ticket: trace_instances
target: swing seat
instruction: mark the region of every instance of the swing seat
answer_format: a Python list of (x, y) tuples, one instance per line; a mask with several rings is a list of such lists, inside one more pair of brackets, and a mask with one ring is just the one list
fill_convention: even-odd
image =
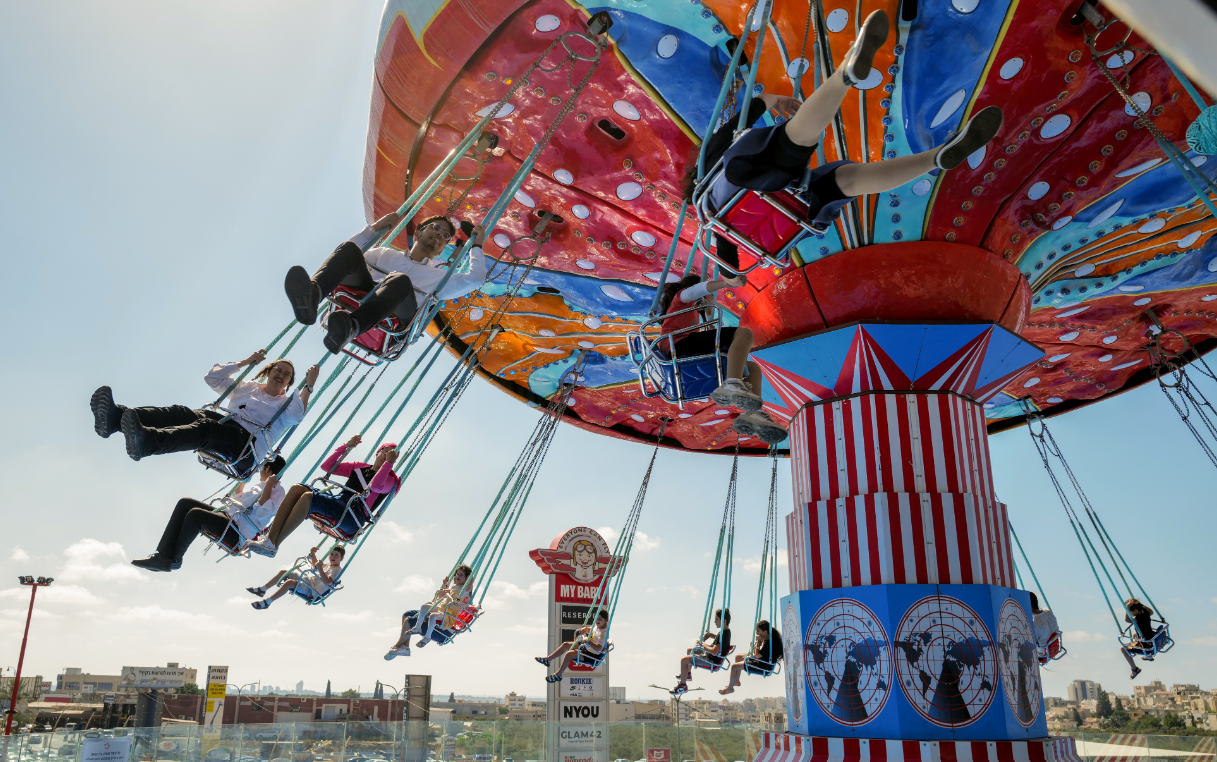
[(319, 477), (313, 480), (311, 488), (316, 491), (349, 496), (342, 516), (337, 519), (323, 514), (310, 512), (308, 516), (318, 531), (340, 542), (350, 542), (356, 540), (371, 526), (375, 524), (378, 514), (368, 508), (366, 500), (368, 493), (355, 492), (345, 485), (335, 482), (325, 477)]
[(735, 646), (731, 645), (724, 654), (718, 655), (711, 653), (701, 646), (695, 646), (692, 651), (692, 666), (696, 668), (705, 669), (713, 673), (718, 671), (729, 663), (728, 659), (735, 652)]
[(656, 317), (643, 324), (637, 332), (627, 333), (627, 344), (630, 356), (635, 365), (642, 394), (647, 397), (659, 397), (683, 409), (687, 402), (705, 399), (720, 385), (726, 376), (727, 354), (718, 349), (711, 353), (689, 357), (676, 357), (675, 345), (681, 338), (700, 331), (721, 330), (721, 315), (716, 304), (709, 308), (714, 318), (702, 323), (665, 334), (648, 335), (647, 331), (658, 327), (665, 319), (699, 309), (695, 307)]
[[(217, 532), (206, 528), (201, 528), (200, 533), (209, 540), (212, 546), (217, 547), (227, 555), (234, 556), (249, 557), (250, 553), (247, 547), (249, 540), (243, 538), (236, 526), (235, 522), (230, 516), (227, 525), (221, 530)], [(221, 513), (225, 507), (235, 507), (244, 511), (244, 506), (227, 496), (222, 496), (211, 501), (216, 513)], [(230, 538), (234, 535), (238, 538), (240, 542), (235, 542)], [(261, 532), (252, 539), (257, 539), (262, 536)]]
[[(419, 320), (419, 316), (427, 312), (433, 297), (424, 300), (411, 323), (406, 323), (392, 315), (379, 322), (376, 326), (363, 332), (341, 351), (366, 365), (374, 365), (395, 360), (407, 349), (413, 338), (415, 325)], [(327, 307), (321, 318), (322, 325), (328, 325), (328, 317), (336, 311), (353, 312), (367, 295), (367, 291), (339, 285), (327, 300)]]
[(753, 676), (768, 677), (780, 673), (781, 661), (772, 662), (749, 656), (744, 660), (744, 671), (748, 674)]
[(332, 587), (319, 591), (323, 588), (327, 587), (314, 570), (310, 569), (302, 571), (295, 587), (291, 590), (291, 594), (301, 599), (308, 605), (320, 605), (324, 606), (326, 601), (333, 593), (342, 588), (342, 581), (337, 579)]
[[(251, 434), (238, 456), (232, 457), (206, 449), (200, 449), (196, 451), (199, 462), (206, 467), (237, 481), (248, 481), (260, 468), (261, 464), (255, 456), (255, 435)], [(204, 405), (204, 409), (224, 416), (221, 420), (239, 417), (234, 412), (214, 404)], [(263, 433), (266, 427), (258, 427), (258, 433)]]
[[(460, 610), (450, 628), (444, 628), (438, 625), (433, 625), (420, 644), (424, 645), (428, 642), (433, 642), (439, 645), (445, 645), (451, 642), (458, 635), (469, 630), (476, 619), (481, 615), (481, 611), (468, 604), (457, 602), (447, 604), (444, 608), (446, 613), (448, 607), (457, 606)], [(441, 623), (446, 616), (435, 616)]]
[[(732, 273), (746, 273), (765, 265), (784, 268), (790, 265), (790, 252), (805, 238), (823, 233), (827, 228), (821, 229), (807, 219), (808, 205), (798, 197), (796, 187), (773, 192), (741, 189), (716, 212), (711, 211), (709, 205), (709, 190), (724, 172), (720, 161), (698, 187), (693, 201), (700, 224), (697, 247), (704, 254)], [(734, 242), (740, 249), (739, 268), (724, 261), (707, 246), (707, 234), (711, 232)]]
[(1152, 638), (1146, 639), (1137, 631), (1135, 624), (1129, 624), (1119, 638), (1122, 645), (1131, 653), (1139, 656), (1146, 661), (1153, 661), (1155, 656), (1169, 651), (1173, 647), (1174, 642), (1169, 633), (1169, 625), (1163, 620), (1156, 620), (1160, 622)]
[(588, 652), (586, 643), (580, 644), (576, 651), (575, 656), (571, 663), (572, 666), (578, 666), (590, 670), (598, 668), (603, 662), (608, 655), (614, 648), (614, 644), (611, 640), (606, 643), (604, 650), (598, 654)]
[(1041, 666), (1047, 665), (1050, 661), (1054, 661), (1064, 657), (1067, 653), (1062, 641), (1062, 635), (1059, 631), (1052, 634), (1046, 644), (1041, 646), (1037, 645), (1037, 660)]

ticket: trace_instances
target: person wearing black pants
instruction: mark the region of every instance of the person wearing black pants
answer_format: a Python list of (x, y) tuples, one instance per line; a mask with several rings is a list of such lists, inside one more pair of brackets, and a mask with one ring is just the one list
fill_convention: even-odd
[[(434, 216), (423, 220), (419, 225), (408, 253), (388, 246), (371, 247), (383, 231), (401, 220), (396, 212), (383, 217), (337, 248), (311, 277), (306, 269), (298, 265), (290, 268), (285, 278), (284, 288), (297, 321), (308, 326), (315, 322), (321, 300), (328, 297), (341, 285), (367, 292), (367, 297), (354, 311), (336, 310), (329, 313), (324, 344), (331, 353), (338, 353), (349, 342), (391, 315), (408, 325), (418, 311), (418, 295), (435, 295), (440, 299), (453, 299), (476, 290), (484, 283), (486, 272), (484, 257), (479, 247), (486, 232), (481, 225), (471, 226), (467, 232), (475, 235), (470, 272), (447, 274), (436, 259), (456, 233), (455, 225), (445, 216)], [(446, 279), (444, 289), (438, 287)]]
[(237, 547), (261, 533), (274, 514), (285, 493), (276, 480), (277, 474), (287, 465), (282, 455), (262, 468), (260, 481), (247, 490), (242, 483), (235, 496), (243, 507), (231, 506), (219, 511), (206, 503), (190, 498), (183, 498), (178, 501), (164, 530), (156, 551), (146, 558), (132, 561), (132, 565), (149, 571), (166, 572), (179, 569), (186, 552), (199, 534), (205, 531), (227, 547)]
[(289, 390), (295, 378), (295, 368), (289, 360), (282, 359), (266, 364), (251, 380), (233, 384), (232, 378), (240, 368), (262, 362), (267, 354), (264, 348), (242, 361), (217, 364), (205, 377), (206, 383), (217, 393), (227, 393), (223, 406), (235, 413), (227, 421), (222, 413), (179, 405), (131, 408), (116, 404), (110, 387), (102, 386), (95, 391), (90, 402), (96, 433), (105, 439), (120, 430), (124, 436), (128, 456), (137, 461), (146, 456), (201, 449), (232, 459), (239, 457), (253, 437), (252, 462), (261, 462), (283, 433), (303, 419), (319, 369), (315, 364), (307, 371), (303, 388), (297, 392)]

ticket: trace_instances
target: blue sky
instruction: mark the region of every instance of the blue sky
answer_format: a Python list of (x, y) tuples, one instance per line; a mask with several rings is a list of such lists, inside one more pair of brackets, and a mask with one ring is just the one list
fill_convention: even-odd
[[(280, 284), (290, 264), (313, 265), (362, 225), (361, 178), (374, 50), (381, 6), (376, 0), (86, 4), (48, 1), (0, 5), (0, 216), (10, 288), (1, 309), (8, 372), (0, 376), (0, 472), (8, 486), (0, 544), (0, 668), (16, 662), (27, 599), (12, 582), (17, 574), (53, 575), (58, 582), (40, 596), (25, 673), (52, 676), (68, 665), (104, 674), (125, 665), (230, 665), (233, 682), (369, 688), (378, 678), (398, 687), (405, 672), (431, 673), (436, 693), (543, 695), (542, 669), (530, 659), (544, 650), (544, 577), (525, 553), (573, 525), (620, 527), (649, 456), (647, 449), (569, 428), (561, 430), (492, 592), (485, 628), (452, 646), (385, 663), (401, 611), (416, 607), (451, 564), (536, 421), (536, 413), (479, 380), (461, 403), (332, 602), (324, 611), (283, 600), (266, 612), (252, 611), (243, 588), (265, 581), (281, 564), (262, 558), (216, 563), (196, 545), (180, 573), (148, 575), (125, 563), (151, 551), (177, 498), (210, 494), (221, 484), (185, 454), (131, 463), (118, 440), (95, 437), (86, 403), (93, 388), (108, 382), (122, 404), (201, 404), (211, 397), (201, 378), (213, 362), (246, 357), (291, 318)], [(1051, 424), (1098, 509), (1171, 622), (1179, 645), (1139, 678), (1217, 686), (1217, 593), (1212, 582), (1213, 489), (1217, 476), (1157, 389), (1142, 389)], [(662, 697), (646, 685), (671, 683), (680, 653), (697, 634), (730, 463), (726, 458), (663, 451), (640, 526), (647, 536), (631, 567), (613, 635), (618, 644), (611, 679), (632, 697)], [(1129, 684), (1110, 620), (1024, 429), (992, 438), (997, 485), (1067, 633), (1070, 656), (1043, 673), (1047, 695), (1062, 695), (1069, 680), (1087, 677), (1125, 694)], [(736, 616), (753, 608), (769, 466), (753, 459), (741, 468)], [(736, 696), (780, 695), (781, 683), (752, 680)], [(306, 526), (289, 541), (286, 557), (306, 552), (312, 539)], [(321, 357), (320, 335), (309, 333), (294, 357)], [(790, 507), (788, 463), (779, 466), (782, 513)]]

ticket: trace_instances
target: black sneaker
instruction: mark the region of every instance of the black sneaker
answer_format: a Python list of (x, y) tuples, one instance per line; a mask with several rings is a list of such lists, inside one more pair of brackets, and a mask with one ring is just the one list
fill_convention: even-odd
[(121, 429), (126, 441), (126, 450), (129, 457), (133, 460), (138, 462), (142, 457), (148, 455), (147, 429), (141, 424), (135, 411), (128, 409), (122, 414), (121, 423)]
[(320, 289), (311, 279), (308, 273), (303, 267), (293, 266), (288, 271), (284, 282), (285, 291), (294, 312), (295, 318), (298, 322), (304, 325), (311, 325), (315, 323), (320, 299)]
[(876, 10), (869, 15), (863, 25), (858, 39), (849, 50), (842, 65), (844, 83), (851, 86), (864, 81), (870, 76), (875, 55), (885, 42), (889, 34), (889, 19), (884, 11)]
[(96, 433), (103, 438), (107, 438), (112, 434), (120, 430), (122, 416), (126, 408), (114, 404), (111, 387), (102, 386), (93, 393), (90, 402), (90, 407), (95, 419), (94, 428)]
[(180, 562), (175, 563), (170, 559), (159, 554), (159, 552), (155, 552), (146, 558), (131, 561), (132, 565), (145, 570), (155, 572), (168, 572), (180, 568), (181, 564)]
[(935, 163), (938, 168), (946, 170), (954, 169), (964, 162), (966, 158), (984, 146), (996, 136), (1003, 124), (1003, 113), (998, 106), (988, 106), (973, 116), (960, 133), (943, 145), (935, 157)]
[(331, 313), (328, 319), (327, 332), (323, 342), (326, 348), (333, 354), (339, 353), (345, 345), (355, 338), (360, 333), (358, 323), (352, 318), (350, 313), (340, 310), (336, 310)]

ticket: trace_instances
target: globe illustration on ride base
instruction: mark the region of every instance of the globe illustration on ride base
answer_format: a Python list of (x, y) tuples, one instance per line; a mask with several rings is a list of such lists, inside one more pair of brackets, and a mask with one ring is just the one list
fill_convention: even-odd
[(825, 604), (813, 617), (806, 630), (803, 659), (808, 688), (822, 710), (840, 724), (861, 725), (870, 721), (879, 713), (889, 696), (892, 679), (892, 652), (886, 634), (874, 613), (856, 600), (839, 598)]
[(910, 703), (925, 719), (940, 727), (963, 727), (978, 720), (991, 704), (999, 676), (996, 653), (990, 633), (979, 615), (962, 601), (948, 596), (934, 595), (920, 599), (910, 607), (898, 626), (894, 642), (897, 651), (896, 668), (902, 690)]
[(1004, 695), (1016, 719), (1024, 726), (1032, 725), (1039, 715), (1042, 691), (1036, 654), (1036, 641), (1033, 626), (1022, 606), (1015, 599), (1006, 599), (1001, 608), (998, 623), (998, 647)]
[[(801, 661), (796, 658), (790, 658), (785, 671), (786, 693), (788, 700), (788, 711), (792, 722), (797, 723), (801, 722), (803, 718), (804, 697), (801, 689)], [(784, 637), (783, 648), (785, 654), (799, 654), (803, 650), (800, 638), (801, 628), (797, 611), (793, 606), (787, 605), (784, 615), (782, 632)]]

